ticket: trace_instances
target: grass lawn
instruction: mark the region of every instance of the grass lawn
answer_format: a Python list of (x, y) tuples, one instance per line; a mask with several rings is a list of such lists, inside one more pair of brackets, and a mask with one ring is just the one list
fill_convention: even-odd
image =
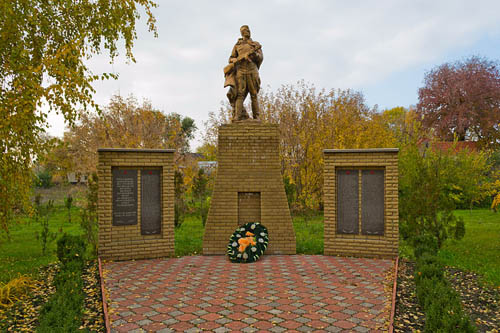
[[(293, 218), (293, 222), (296, 238), (297, 254), (323, 254), (323, 216), (317, 216), (310, 218), (306, 221), (303, 217), (299, 216)], [(185, 219), (182, 225), (175, 230), (175, 255), (180, 256), (202, 254), (202, 244), (204, 229), (201, 222), (201, 218), (197, 215), (186, 215)]]
[[(42, 255), (42, 248), (41, 241), (37, 240), (35, 234), (41, 231), (41, 225), (31, 221), (27, 218), (18, 224), (12, 225), (10, 231), (11, 241), (0, 244), (0, 282), (5, 283), (21, 274), (26, 274), (35, 277), (39, 267), (58, 260), (55, 252), (57, 239), (49, 243), (47, 247), (46, 255)], [(78, 235), (83, 234), (79, 224), (79, 207), (72, 207), (72, 220), (71, 225), (67, 219), (67, 209), (61, 206), (55, 206), (54, 212), (51, 215), (49, 226), (50, 231), (57, 234), (57, 238), (65, 232), (72, 235)]]
[[(462, 241), (448, 240), (439, 253), (440, 258), (448, 265), (476, 272), (484, 276), (486, 281), (500, 287), (500, 213), (496, 214), (486, 209), (472, 210), (459, 210), (455, 212), (464, 218), (466, 226), (466, 235)], [(56, 240), (49, 243), (46, 255), (42, 255), (41, 242), (36, 239), (35, 233), (41, 231), (41, 226), (25, 219), (23, 223), (11, 226), (11, 241), (0, 245), (0, 282), (5, 283), (21, 274), (35, 276), (39, 267), (57, 260), (55, 252)], [(297, 254), (323, 254), (323, 216), (312, 217), (306, 220), (301, 216), (295, 216), (293, 220), (297, 250)], [(199, 216), (195, 215), (186, 215), (183, 225), (175, 230), (175, 255), (180, 256), (201, 254), (204, 229)], [(64, 232), (74, 235), (83, 234), (79, 224), (79, 207), (72, 207), (72, 224), (68, 223), (66, 209), (62, 206), (56, 206), (50, 221), (50, 231), (60, 235)]]
[(323, 216), (319, 215), (306, 219), (301, 216), (297, 216), (293, 217), (293, 224), (295, 232), (296, 240), (296, 248), (297, 254), (323, 254), (324, 245), (324, 241), (323, 237), (324, 233), (323, 222)]
[(483, 276), (487, 282), (500, 286), (500, 213), (495, 213), (487, 209), (477, 209), (473, 210), (459, 210), (455, 211), (456, 215), (464, 218), (466, 230), (465, 236), (461, 241), (450, 240), (446, 241), (439, 253), (439, 257), (443, 260), (446, 265), (476, 272)]
[(174, 230), (175, 236), (175, 256), (183, 256), (201, 254), (202, 252), (202, 243), (204, 232), (204, 228), (202, 224), (201, 217), (198, 215), (190, 214), (185, 216), (184, 221), (179, 227)]

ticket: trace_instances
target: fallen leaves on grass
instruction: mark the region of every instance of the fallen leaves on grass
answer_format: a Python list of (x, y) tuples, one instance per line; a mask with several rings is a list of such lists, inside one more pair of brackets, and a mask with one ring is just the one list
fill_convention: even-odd
[[(40, 268), (38, 280), (34, 281), (34, 285), (31, 291), (19, 297), (19, 301), (5, 311), (0, 311), (0, 331), (4, 332), (31, 332), (35, 331), (38, 323), (38, 318), (41, 308), (48, 300), (55, 291), (53, 280), (61, 267), (56, 263)], [(92, 332), (105, 332), (104, 318), (102, 309), (101, 292), (97, 261), (95, 260), (87, 264), (82, 275), (84, 286), (85, 299), (82, 324), (80, 329), (85, 329)]]
[[(390, 300), (386, 302), (385, 302), (383, 311), (387, 314), (387, 318), (391, 317), (390, 316), (392, 304), (392, 296), (394, 281), (394, 266), (395, 262), (393, 260), (393, 264), (390, 269), (387, 270), (384, 277), (384, 293), (387, 300)], [(378, 325), (376, 328), (383, 331), (388, 331), (389, 324), (390, 324), (388, 320), (387, 321), (386, 319), (382, 325)]]
[(85, 302), (85, 306), (83, 314), (83, 321), (81, 329), (85, 328), (89, 331), (94, 332), (106, 332), (104, 321), (101, 292), (98, 264), (97, 260), (94, 260), (87, 265), (82, 276), (84, 282)]
[(479, 332), (497, 332), (500, 327), (500, 294), (499, 290), (481, 283), (481, 278), (476, 274), (472, 272), (465, 272), (455, 268), (448, 267), (446, 277), (450, 281), (452, 286), (460, 295), (464, 309), (470, 316)]
[[(478, 329), (478, 332), (498, 332), (498, 327), (500, 327), (500, 291), (496, 288), (481, 283), (481, 279), (477, 274), (460, 270), (455, 268), (446, 267), (446, 278), (461, 297), (464, 311), (468, 314)], [(418, 303), (415, 290), (414, 275), (415, 263), (401, 260), (399, 264), (396, 307), (394, 322), (394, 332), (423, 332), (425, 321), (425, 314)]]
[(35, 331), (36, 326), (39, 313), (42, 306), (50, 297), (55, 291), (53, 284), (53, 280), (59, 269), (59, 264), (53, 264), (48, 266), (40, 268), (38, 281), (34, 281), (31, 291), (21, 296), (15, 304), (4, 312), (0, 312), (0, 330), (10, 332), (30, 332)]
[(6, 284), (0, 283), (0, 311), (4, 311), (18, 301), (28, 290), (34, 286), (34, 281), (31, 277), (22, 275), (13, 279)]

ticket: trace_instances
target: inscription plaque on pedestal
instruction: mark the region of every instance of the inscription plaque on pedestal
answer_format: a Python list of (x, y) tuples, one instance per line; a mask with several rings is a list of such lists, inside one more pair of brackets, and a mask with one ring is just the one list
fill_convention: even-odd
[(261, 197), (260, 192), (238, 192), (238, 224), (242, 225), (249, 222), (261, 222)]
[(112, 168), (112, 194), (113, 216), (113, 220), (112, 224), (116, 226), (131, 225), (137, 224), (137, 210), (138, 206), (137, 202), (138, 198), (137, 193), (137, 169), (124, 169)]
[(367, 235), (384, 235), (384, 170), (362, 170), (362, 234)]
[(337, 215), (337, 233), (344, 234), (358, 234), (359, 230), (359, 203), (358, 174), (358, 170), (337, 170)]
[(160, 234), (161, 230), (161, 184), (160, 169), (143, 169), (141, 172), (141, 234), (145, 235), (156, 234)]

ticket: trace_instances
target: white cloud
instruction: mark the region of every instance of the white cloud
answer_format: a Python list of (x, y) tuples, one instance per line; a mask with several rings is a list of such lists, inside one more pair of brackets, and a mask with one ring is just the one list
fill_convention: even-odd
[[(263, 45), (264, 61), (261, 71), (263, 86), (270, 85), (274, 88), (303, 79), (319, 87), (365, 89), (382, 83), (403, 95), (407, 94), (398, 82), (384, 82), (389, 78), (423, 66), (433, 67), (443, 61), (454, 61), (445, 57), (459, 50), (472, 54), (476, 52), (469, 47), (485, 37), (500, 39), (500, 1), (367, 1), (340, 2), (327, 0), (291, 1), (286, 0), (239, 2), (198, 0), (194, 1), (162, 1), (155, 13), (158, 23), (159, 38), (155, 40), (142, 21), (138, 25), (138, 39), (133, 50), (138, 63), (126, 65), (122, 56), (112, 66), (105, 55), (96, 57), (90, 63), (95, 72), (112, 71), (120, 73), (120, 79), (97, 84), (97, 100), (104, 105), (117, 90), (123, 95), (134, 93), (137, 97), (150, 99), (155, 106), (167, 112), (175, 112), (194, 118), (198, 127), (202, 129), (202, 122), (208, 118), (208, 112), (217, 110), (225, 95), (222, 70), (239, 35), (239, 26), (247, 23), (252, 31), (252, 37)], [(421, 83), (422, 72), (411, 88), (414, 92)], [(379, 100), (376, 96), (369, 98), (387, 106), (391, 101)], [(415, 104), (416, 100), (408, 100), (406, 105)], [(486, 56), (499, 58), (497, 54)]]

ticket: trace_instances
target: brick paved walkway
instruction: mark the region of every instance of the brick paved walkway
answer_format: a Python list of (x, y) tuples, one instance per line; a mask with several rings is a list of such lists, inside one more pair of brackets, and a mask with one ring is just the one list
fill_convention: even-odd
[(132, 331), (137, 332), (148, 331), (171, 332), (178, 331), (197, 332), (201, 331), (228, 332), (233, 331), (252, 332), (256, 331), (287, 332), (295, 331), (358, 332), (386, 331), (390, 314), (391, 291), (392, 281), (386, 281), (387, 273), (392, 270), (393, 264), (390, 260), (347, 258), (313, 255), (297, 255), (291, 256), (269, 255), (252, 264), (231, 264), (225, 256), (191, 256), (179, 258), (105, 263), (105, 285), (110, 305), (111, 330), (117, 332)]

